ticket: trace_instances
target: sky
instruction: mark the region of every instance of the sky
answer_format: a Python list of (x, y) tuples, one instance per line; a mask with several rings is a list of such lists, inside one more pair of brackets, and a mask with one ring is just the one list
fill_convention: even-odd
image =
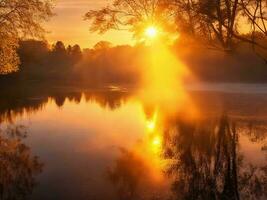
[(115, 45), (128, 44), (132, 44), (132, 36), (129, 32), (117, 31), (110, 31), (102, 35), (95, 33), (91, 33), (89, 30), (89, 22), (83, 20), (83, 17), (88, 10), (100, 8), (110, 3), (112, 0), (56, 0), (55, 5), (54, 12), (56, 15), (49, 20), (45, 25), (45, 27), (48, 32), (46, 37), (49, 43), (54, 43), (59, 40), (63, 41), (66, 45), (71, 44), (69, 45), (79, 44), (83, 48), (89, 48), (95, 45), (99, 41), (105, 40), (110, 42)]

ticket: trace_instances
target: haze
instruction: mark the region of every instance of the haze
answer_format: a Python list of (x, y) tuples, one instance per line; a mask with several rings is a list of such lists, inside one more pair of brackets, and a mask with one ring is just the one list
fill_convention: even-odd
[(131, 40), (132, 36), (131, 33), (124, 31), (110, 31), (103, 35), (99, 35), (95, 33), (90, 33), (89, 28), (88, 22), (84, 21), (83, 18), (84, 15), (88, 10), (93, 9), (100, 8), (110, 2), (110, 0), (100, 0), (96, 1), (90, 0), (56, 0), (54, 12), (56, 15), (48, 21), (46, 25), (46, 29), (48, 33), (46, 37), (49, 43), (54, 43), (59, 40), (63, 41), (67, 44), (71, 45), (78, 44), (83, 48), (87, 48), (91, 47), (95, 45), (96, 41), (102, 40), (106, 40), (116, 45), (125, 44), (131, 44)]

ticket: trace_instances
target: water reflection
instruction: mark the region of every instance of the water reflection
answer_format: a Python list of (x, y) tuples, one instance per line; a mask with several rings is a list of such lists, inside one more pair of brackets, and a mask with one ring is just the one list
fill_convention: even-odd
[[(260, 164), (254, 163), (246, 158), (244, 151), (246, 144), (241, 144), (239, 138), (244, 136), (249, 138), (251, 142), (263, 142), (262, 151), (265, 151), (266, 140), (267, 136), (266, 127), (261, 123), (241, 121), (236, 122), (226, 115), (223, 115), (219, 118), (197, 119), (190, 119), (179, 116), (173, 116), (165, 120), (160, 124), (158, 120), (158, 112), (148, 115), (147, 126), (148, 137), (145, 136), (131, 151), (123, 149), (121, 154), (115, 162), (115, 166), (108, 171), (109, 179), (117, 191), (119, 199), (181, 199), (228, 199), (267, 199), (267, 167), (266, 160)], [(170, 182), (171, 195), (161, 184), (161, 191), (157, 190), (153, 191), (152, 183), (147, 184), (148, 180), (154, 180), (148, 175), (152, 171), (151, 167), (159, 173), (159, 168), (166, 176), (164, 182)], [(157, 148), (152, 153), (146, 150), (150, 149)], [(140, 190), (140, 188), (146, 189), (146, 192)], [(161, 162), (155, 162), (155, 158)]]
[(219, 121), (212, 122), (208, 120), (194, 123), (176, 119), (170, 122), (164, 133), (165, 135), (164, 156), (169, 159), (171, 163), (166, 172), (172, 177), (173, 181), (172, 188), (174, 199), (259, 199), (266, 195), (266, 184), (267, 178), (266, 169), (267, 165), (258, 166), (246, 163), (242, 154), (239, 150), (239, 133), (236, 124), (229, 120), (228, 116), (222, 116)]
[(119, 158), (115, 161), (115, 163), (114, 167), (107, 170), (107, 177), (110, 182), (114, 185), (117, 193), (120, 200), (127, 199), (131, 200), (134, 199), (141, 199), (140, 194), (140, 190), (143, 188), (139, 185), (144, 181), (149, 178), (149, 168), (142, 159), (132, 152), (128, 151), (124, 149), (121, 149), (121, 154)]
[[(267, 199), (267, 167), (266, 160), (267, 132), (266, 119), (263, 115), (259, 118), (250, 118), (249, 114), (254, 110), (262, 110), (252, 103), (259, 97), (241, 98), (239, 102), (232, 101), (221, 109), (213, 110), (219, 104), (213, 99), (209, 102), (204, 102), (203, 99), (194, 98), (194, 103), (200, 107), (200, 115), (194, 118), (188, 108), (191, 104), (179, 104), (179, 111), (175, 110), (175, 105), (171, 106), (174, 110), (164, 110), (164, 105), (151, 104), (142, 102), (130, 92), (123, 91), (118, 89), (114, 90), (102, 89), (82, 90), (75, 88), (63, 88), (30, 87), (15, 91), (4, 91), (0, 96), (0, 117), (1, 125), (9, 127), (0, 133), (0, 192), (2, 199), (22, 199), (32, 192), (35, 181), (35, 175), (42, 172), (40, 180), (43, 184), (35, 194), (33, 199), (54, 199), (48, 195), (53, 190), (56, 199), (113, 199), (146, 200), (159, 199), (163, 200), (192, 199)], [(27, 134), (24, 127), (14, 126), (20, 122), (25, 123), (25, 118), (31, 116), (30, 125), (31, 133)], [(220, 118), (221, 110), (229, 110), (229, 116), (224, 115)], [(44, 168), (38, 159), (31, 155), (38, 155), (45, 164)], [(200, 94), (207, 98), (214, 95)], [(64, 169), (58, 167), (64, 163)], [(260, 107), (267, 102), (261, 102)], [(12, 167), (6, 169), (7, 164)], [(209, 114), (212, 109), (213, 115)], [(103, 193), (104, 188), (107, 192)]]
[(77, 104), (81, 102), (83, 95), (86, 102), (97, 102), (101, 107), (106, 108), (113, 110), (121, 106), (129, 97), (129, 93), (121, 91), (117, 91), (105, 89), (100, 89), (82, 90), (74, 88), (55, 88), (38, 85), (36, 86), (23, 86), (20, 88), (7, 88), (3, 90), (0, 95), (0, 121), (7, 121), (12, 122), (17, 116), (21, 116), (26, 113), (26, 114), (35, 113), (43, 109), (49, 102), (49, 101), (54, 100), (57, 106), (60, 107), (64, 106), (64, 103), (68, 100)]
[(162, 163), (158, 162), (159, 155), (152, 154), (144, 145), (139, 143), (135, 148), (136, 149), (128, 150), (121, 147), (119, 156), (115, 160), (112, 166), (108, 167), (106, 175), (107, 180), (111, 183), (117, 195), (115, 199), (125, 200), (123, 199), (135, 200), (139, 199), (146, 200), (154, 200), (158, 199), (163, 200), (168, 199), (169, 195), (169, 181), (164, 178), (162, 171), (163, 167)]
[(23, 139), (27, 138), (27, 132), (25, 126), (17, 126), (9, 126), (3, 130), (0, 130), (0, 200), (20, 200), (27, 199), (32, 192), (36, 184), (35, 177), (37, 174), (41, 173), (43, 166), (38, 157), (33, 156), (30, 148), (23, 143)]
[(168, 195), (165, 194), (168, 190), (168, 181), (164, 180), (164, 174), (162, 173), (164, 168), (164, 161), (161, 157), (162, 149), (162, 135), (160, 131), (158, 112), (152, 108), (146, 110), (144, 129), (143, 135), (130, 150), (129, 147), (123, 148), (119, 148), (119, 154), (112, 165), (107, 170), (107, 178), (112, 185), (117, 194), (117, 198), (122, 200), (126, 199), (133, 200), (141, 199), (146, 200), (167, 199)]
[[(72, 87), (55, 87), (35, 83), (30, 85), (12, 86), (13, 85), (1, 87), (0, 102), (0, 122), (4, 120), (12, 121), (13, 118), (17, 116), (21, 116), (26, 113), (35, 113), (42, 110), (51, 100), (55, 100), (57, 107), (63, 107), (67, 99), (68, 100), (79, 105), (83, 96), (87, 103), (95, 102), (103, 108), (113, 110), (117, 109), (126, 104), (128, 100), (133, 99), (140, 101), (140, 97), (135, 95), (137, 93), (134, 89), (130, 90), (126, 90), (123, 88), (112, 86), (113, 87), (84, 89)], [(152, 98), (142, 101), (145, 115), (152, 115), (159, 108), (166, 113), (167, 111), (171, 113), (175, 111), (179, 108), (185, 110), (184, 117), (188, 116), (193, 109), (192, 101), (196, 108), (200, 111), (201, 115), (215, 115), (215, 116), (224, 111), (228, 111), (231, 116), (235, 116), (237, 118), (248, 119), (252, 120), (258, 117), (262, 119), (266, 120), (266, 113), (267, 95), (259, 93), (251, 94), (217, 92), (186, 91), (187, 98), (191, 99), (189, 102), (187, 101), (172, 102), (166, 101), (162, 104), (158, 104), (157, 99)], [(208, 98), (210, 102), (206, 102)]]

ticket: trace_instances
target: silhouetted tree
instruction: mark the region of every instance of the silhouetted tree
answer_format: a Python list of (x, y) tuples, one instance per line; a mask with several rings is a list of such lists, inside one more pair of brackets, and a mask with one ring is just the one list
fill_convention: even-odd
[(77, 45), (75, 45), (72, 47), (70, 53), (69, 51), (69, 55), (73, 64), (74, 64), (81, 60), (82, 58), (82, 52), (80, 46), (76, 44)]
[(250, 28), (252, 32), (252, 37), (254, 33), (258, 31), (262, 33), (266, 36), (267, 34), (267, 15), (266, 17), (267, 2), (264, 0), (240, 0), (239, 3), (239, 4), (242, 9), (242, 13), (243, 15), (247, 20), (250, 26)]
[(162, 27), (163, 30), (175, 30), (176, 27), (174, 23), (173, 12), (166, 9), (169, 2), (165, 2), (161, 0), (114, 0), (111, 6), (107, 6), (101, 9), (97, 10), (91, 10), (85, 14), (85, 19), (90, 21), (90, 31), (96, 32), (103, 33), (111, 29), (120, 30), (128, 30), (134, 33), (134, 35), (138, 38), (142, 37), (145, 29), (149, 26), (153, 25)]
[(91, 31), (95, 31), (103, 33), (110, 29), (123, 30), (128, 30), (132, 32), (137, 36), (140, 36), (148, 25), (157, 25), (163, 29), (166, 33), (170, 33), (174, 31), (179, 31), (182, 36), (191, 37), (213, 48), (228, 51), (233, 51), (239, 42), (245, 42), (257, 46), (263, 50), (267, 50), (267, 46), (262, 44), (254, 39), (245, 37), (241, 34), (244, 28), (244, 18), (250, 20), (251, 36), (258, 30), (266, 34), (266, 2), (262, 0), (192, 0), (118, 0), (114, 0), (112, 5), (98, 10), (91, 10), (85, 15), (85, 19), (90, 21), (90, 25)]
[[(232, 0), (198, 0), (194, 1), (182, 0), (165, 0), (171, 2), (172, 2), (170, 8), (176, 10), (177, 15), (176, 20), (181, 28), (186, 27), (186, 28), (180, 30), (186, 34), (193, 34), (194, 37), (208, 42), (208, 44), (218, 49), (229, 50), (233, 50), (238, 42), (244, 42), (255, 45), (266, 50), (267, 47), (250, 38), (243, 37), (240, 33), (246, 28), (247, 29), (251, 28), (252, 36), (254, 31), (264, 29), (266, 17), (265, 15), (266, 7), (266, 2), (259, 0), (252, 1), (238, 0), (230, 1)], [(244, 20), (247, 18), (251, 25), (248, 27), (244, 27)], [(257, 24), (261, 22), (261, 26)]]
[(18, 54), (22, 63), (27, 64), (31, 63), (40, 64), (41, 61), (48, 55), (49, 51), (49, 46), (47, 42), (48, 41), (29, 40), (23, 40), (25, 41), (20, 41), (19, 44)]
[(94, 49), (97, 50), (101, 50), (108, 49), (112, 47), (112, 43), (111, 43), (107, 41), (100, 41), (94, 45)]
[(66, 49), (64, 43), (62, 41), (58, 41), (53, 45), (52, 49), (52, 53), (53, 53), (59, 56), (67, 54), (66, 53)]
[(68, 56), (68, 53), (64, 43), (61, 41), (57, 41), (52, 47), (50, 59), (49, 58), (50, 69), (51, 75), (50, 73), (51, 78), (55, 78), (62, 79), (65, 77), (66, 78), (70, 71), (71, 65), (71, 59), (69, 54)]

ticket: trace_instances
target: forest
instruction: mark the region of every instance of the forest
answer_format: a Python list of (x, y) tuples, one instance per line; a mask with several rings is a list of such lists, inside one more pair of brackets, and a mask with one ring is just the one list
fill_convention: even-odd
[[(143, 44), (139, 44), (135, 46), (126, 45), (114, 46), (109, 42), (105, 41), (98, 42), (93, 48), (81, 49), (79, 45), (66, 46), (61, 40), (51, 46), (47, 41), (35, 40), (24, 40), (19, 42), (18, 53), (20, 60), (20, 70), (9, 74), (5, 74), (0, 76), (2, 82), (14, 81), (18, 82), (25, 81), (49, 81), (58, 84), (71, 84), (92, 86), (114, 84), (130, 84), (134, 85), (138, 84), (140, 75), (146, 67), (139, 61), (144, 58), (144, 52), (150, 48)], [(242, 42), (234, 52), (215, 51), (204, 46), (191, 41), (186, 42), (178, 42), (171, 46), (174, 53), (187, 67), (193, 75), (195, 79), (205, 82), (232, 82), (255, 83), (263, 83), (267, 82), (267, 67), (266, 62), (252, 51), (249, 45)], [(261, 43), (267, 43), (264, 39)], [(190, 83), (190, 79), (185, 81)]]

